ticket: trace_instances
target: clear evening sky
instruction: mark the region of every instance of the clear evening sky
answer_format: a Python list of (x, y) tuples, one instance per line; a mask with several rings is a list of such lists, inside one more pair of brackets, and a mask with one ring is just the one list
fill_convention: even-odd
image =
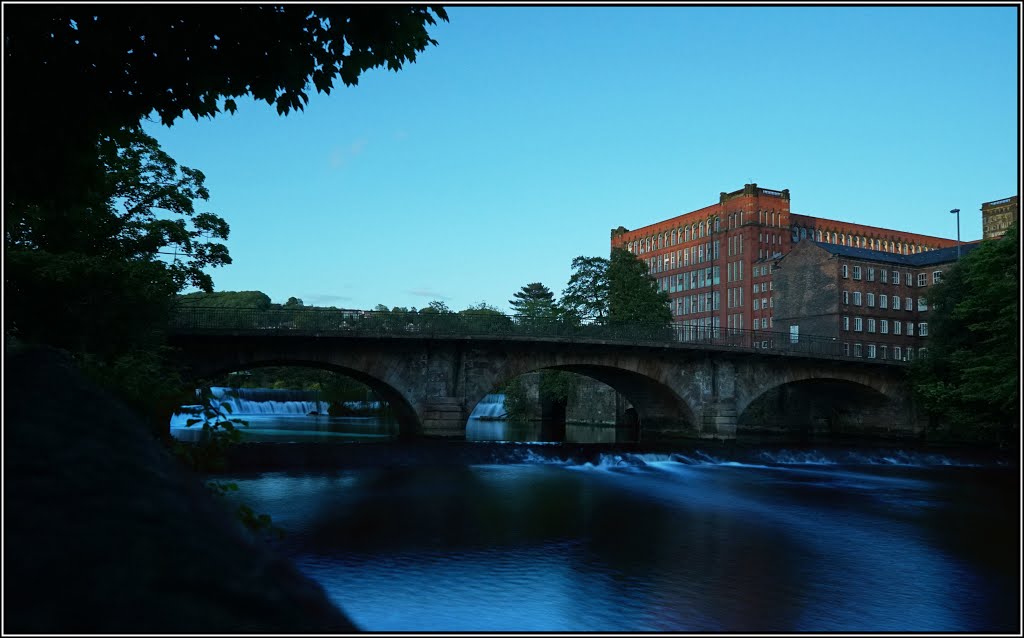
[(959, 207), (962, 240), (981, 238), (980, 204), (1019, 193), (1019, 12), (1017, 7), (450, 7), (449, 20), (430, 29), (437, 43), (396, 74), (379, 68), (365, 73), (356, 87), (337, 86), (329, 97), (312, 92), (306, 110), (281, 117), (266, 103), (240, 100), (237, 114), (145, 127), (179, 163), (204, 171), (212, 195), (207, 208), (229, 221), (232, 265), (211, 271), (217, 290), (261, 290), (279, 303), (294, 295), (309, 304), (368, 309), (375, 305), (424, 307), (436, 298), (456, 310), (484, 301), (506, 312), (512, 293), (537, 280), (561, 294), (575, 256), (608, 256), (611, 228), (635, 228), (718, 202), (718, 194), (754, 182), (765, 188), (790, 189), (793, 212), (955, 239), (957, 218), (948, 211)]

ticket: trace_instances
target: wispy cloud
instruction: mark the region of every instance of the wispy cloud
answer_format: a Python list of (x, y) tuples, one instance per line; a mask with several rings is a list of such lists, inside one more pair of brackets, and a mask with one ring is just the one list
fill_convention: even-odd
[(423, 289), (413, 289), (411, 290), (406, 290), (405, 292), (412, 295), (424, 297), (428, 297), (439, 300), (448, 300), (452, 297), (431, 290)]
[(328, 160), (330, 168), (339, 169), (345, 166), (354, 158), (361, 154), (365, 149), (368, 143), (367, 138), (359, 138), (347, 146), (333, 146), (329, 153)]
[(308, 305), (320, 306), (337, 305), (349, 302), (354, 298), (349, 296), (330, 294), (315, 293), (302, 296), (303, 302)]

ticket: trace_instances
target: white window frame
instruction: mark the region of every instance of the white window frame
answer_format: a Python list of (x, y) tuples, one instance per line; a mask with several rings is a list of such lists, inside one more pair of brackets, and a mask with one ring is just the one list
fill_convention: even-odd
[(882, 334), (889, 334), (889, 319), (880, 319), (879, 332)]
[(867, 344), (867, 358), (873, 359), (876, 358), (876, 348), (875, 344)]
[(917, 286), (922, 287), (927, 286), (927, 282), (928, 278), (927, 274), (922, 272), (923, 273), (918, 273), (917, 280)]
[(918, 329), (918, 335), (923, 337), (928, 336), (928, 322), (919, 322)]
[(854, 331), (859, 332), (863, 332), (863, 317), (854, 317)]
[(884, 294), (880, 294), (878, 302), (878, 307), (882, 309), (888, 309), (888, 296)]

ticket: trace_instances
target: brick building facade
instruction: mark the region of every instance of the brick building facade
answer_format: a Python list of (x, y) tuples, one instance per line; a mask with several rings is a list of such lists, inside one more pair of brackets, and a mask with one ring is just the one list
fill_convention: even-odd
[(815, 241), (842, 247), (861, 248), (899, 256), (917, 255), (957, 245), (953, 240), (791, 213), (789, 189), (778, 191), (747, 184), (744, 188), (730, 193), (721, 192), (718, 203), (634, 230), (621, 227), (611, 230), (611, 248), (626, 248), (649, 266), (649, 271), (670, 298), (673, 317), (683, 326), (683, 339), (721, 333), (720, 329), (751, 330), (774, 329), (773, 264), (802, 242)]
[(983, 226), (983, 239), (997, 238), (1003, 235), (1008, 227), (1017, 221), (1019, 217), (1019, 196), (1014, 196), (999, 200), (983, 203), (981, 207)]
[[(841, 353), (848, 356), (876, 359), (909, 361), (926, 350), (930, 309), (926, 299), (927, 289), (941, 280), (943, 272), (957, 262), (957, 247), (905, 255), (818, 242), (806, 241), (797, 246), (776, 264), (774, 271), (776, 329), (797, 338), (801, 335), (829, 337), (841, 344)], [(976, 241), (961, 245), (961, 254), (967, 254), (981, 243)]]

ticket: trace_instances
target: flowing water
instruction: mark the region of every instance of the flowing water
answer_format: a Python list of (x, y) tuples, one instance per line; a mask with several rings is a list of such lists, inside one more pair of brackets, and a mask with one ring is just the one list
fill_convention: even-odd
[[(390, 442), (346, 445), (359, 463), (341, 463), (341, 469), (236, 475), (237, 496), (257, 512), (270, 514), (285, 537), (268, 541), (326, 589), (329, 596), (363, 629), (374, 631), (938, 632), (1020, 632), (1020, 468), (988, 458), (895, 449), (763, 449), (754, 447), (681, 445), (673, 452), (574, 454), (567, 444), (461, 443), (461, 449), (488, 449), (488, 461), (440, 462), (426, 453), (419, 463), (389, 461)], [(338, 424), (330, 436), (297, 427), (269, 441), (359, 438), (354, 424)], [(469, 423), (483, 439), (489, 428), (506, 441), (510, 433), (487, 418)], [(388, 425), (368, 423), (363, 433), (386, 438)]]

